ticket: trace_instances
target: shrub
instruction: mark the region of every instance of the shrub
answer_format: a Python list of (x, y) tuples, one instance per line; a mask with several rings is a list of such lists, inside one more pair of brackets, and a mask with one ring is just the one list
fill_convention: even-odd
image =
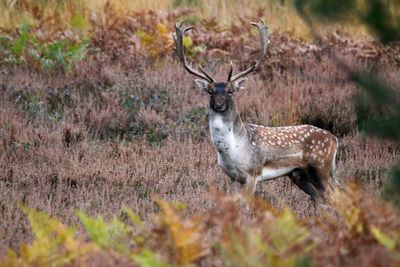
[(45, 71), (61, 71), (65, 73), (69, 73), (74, 65), (84, 59), (89, 49), (90, 40), (86, 39), (73, 41), (68, 39), (64, 39), (53, 41), (45, 41), (39, 39), (30, 31), (31, 27), (28, 23), (24, 23), (19, 29), (16, 37), (5, 35), (0, 35), (0, 53), (2, 56), (0, 63), (19, 64), (25, 64), (30, 67), (37, 67)]

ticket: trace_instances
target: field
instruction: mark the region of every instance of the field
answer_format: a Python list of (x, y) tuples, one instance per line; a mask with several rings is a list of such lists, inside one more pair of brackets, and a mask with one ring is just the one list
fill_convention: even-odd
[[(0, 1), (2, 21), (0, 32), (0, 266), (42, 266), (53, 265), (82, 266), (391, 266), (400, 266), (400, 216), (398, 208), (384, 201), (386, 183), (393, 167), (399, 160), (398, 143), (366, 135), (357, 126), (356, 100), (362, 94), (356, 84), (348, 80), (348, 74), (331, 57), (332, 52), (348, 66), (371, 70), (394, 87), (400, 85), (400, 44), (383, 45), (373, 40), (360, 25), (337, 28), (333, 26), (322, 28), (324, 42), (328, 47), (322, 48), (314, 43), (305, 25), (292, 8), (269, 1), (236, 1), (233, 7), (229, 1), (205, 1), (156, 1), (161, 11), (142, 2), (62, 1)], [(247, 88), (236, 95), (237, 105), (244, 121), (269, 126), (311, 124), (330, 131), (341, 139), (337, 176), (346, 193), (337, 190), (328, 205), (315, 207), (308, 197), (285, 177), (258, 185), (255, 199), (235, 194), (235, 187), (217, 165), (216, 151), (211, 143), (208, 125), (208, 95), (195, 88), (192, 77), (185, 72), (175, 55), (171, 35), (175, 22), (185, 18), (197, 27), (184, 40), (190, 60), (203, 65), (219, 79), (226, 79), (230, 60), (237, 70), (250, 66), (258, 52), (258, 39), (249, 22), (261, 16), (272, 28), (265, 64), (248, 81)], [(215, 10), (221, 10), (220, 20), (216, 17)]]

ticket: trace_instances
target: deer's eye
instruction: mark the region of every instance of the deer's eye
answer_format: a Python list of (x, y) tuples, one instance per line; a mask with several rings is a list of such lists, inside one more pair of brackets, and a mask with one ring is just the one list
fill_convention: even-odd
[(226, 93), (230, 96), (234, 95), (233, 94), (233, 91), (230, 90)]
[(213, 94), (213, 90), (211, 89), (209, 89), (208, 92), (211, 96)]

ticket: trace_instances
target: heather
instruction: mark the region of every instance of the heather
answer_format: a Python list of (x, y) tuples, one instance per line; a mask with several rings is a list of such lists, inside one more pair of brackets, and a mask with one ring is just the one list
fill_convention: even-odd
[[(373, 103), (380, 96), (372, 97), (332, 58), (332, 53), (351, 69), (368, 71), (394, 89), (393, 94), (398, 96), (400, 80), (400, 45), (395, 42), (380, 42), (359, 26), (320, 29), (325, 47), (318, 44), (307, 30), (307, 26), (290, 6), (244, 1), (248, 7), (241, 13), (220, 1), (223, 13), (218, 19), (212, 11), (217, 8), (197, 1), (159, 1), (160, 9), (140, 3), (129, 5), (124, 2), (78, 1), (0, 1), (2, 21), (0, 34), (0, 266), (110, 266), (397, 266), (400, 262), (400, 215), (395, 197), (398, 192), (387, 182), (395, 176), (399, 159), (398, 142), (395, 134), (384, 136), (380, 130), (372, 133), (368, 118), (384, 118), (391, 106), (379, 104), (373, 109), (364, 103)], [(259, 184), (254, 198), (236, 194), (235, 186), (217, 165), (216, 154), (209, 137), (207, 96), (193, 85), (192, 77), (185, 72), (174, 54), (171, 32), (175, 21), (186, 19), (196, 26), (184, 42), (190, 61), (200, 63), (220, 79), (225, 79), (231, 60), (237, 70), (247, 68), (257, 56), (258, 39), (249, 22), (261, 16), (272, 29), (265, 63), (248, 81), (247, 88), (236, 95), (237, 105), (244, 121), (271, 126), (310, 124), (329, 130), (341, 139), (337, 176), (344, 190), (336, 189), (327, 205), (317, 206), (286, 177)], [(281, 14), (292, 14), (292, 19), (279, 20)]]

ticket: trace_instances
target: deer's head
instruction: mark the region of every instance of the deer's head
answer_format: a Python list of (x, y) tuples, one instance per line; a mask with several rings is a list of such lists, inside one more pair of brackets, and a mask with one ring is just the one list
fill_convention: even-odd
[(237, 91), (244, 88), (244, 83), (248, 80), (244, 77), (259, 68), (259, 66), (263, 63), (266, 50), (268, 33), (268, 28), (261, 19), (258, 23), (250, 23), (258, 29), (260, 37), (261, 48), (258, 60), (253, 66), (233, 76), (233, 65), (231, 64), (227, 80), (221, 82), (217, 82), (199, 65), (200, 72), (193, 69), (188, 63), (184, 54), (183, 37), (184, 33), (192, 29), (194, 26), (184, 26), (185, 21), (180, 24), (179, 26), (175, 25), (175, 32), (173, 36), (176, 46), (176, 52), (184, 67), (189, 73), (200, 78), (194, 80), (197, 87), (207, 92), (210, 97), (210, 108), (217, 112), (223, 112), (227, 110), (232, 106), (233, 96)]

